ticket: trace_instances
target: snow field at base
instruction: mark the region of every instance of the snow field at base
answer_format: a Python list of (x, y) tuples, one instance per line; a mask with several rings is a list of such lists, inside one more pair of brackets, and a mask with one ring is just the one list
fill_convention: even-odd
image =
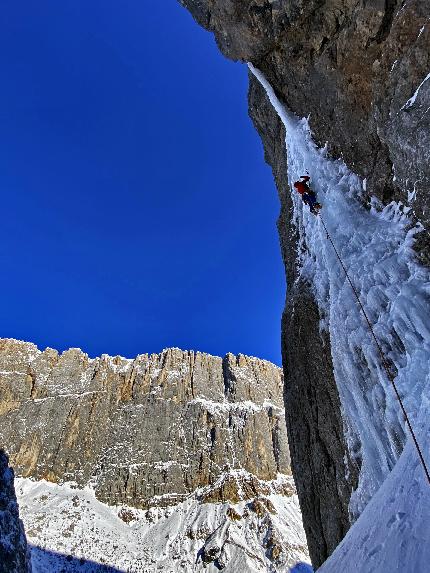
[[(430, 488), (408, 432), (398, 403), (367, 325), (319, 218), (311, 214), (297, 193), (291, 191), (294, 208), (293, 218), (299, 232), (298, 266), (301, 278), (307, 279), (312, 286), (322, 317), (321, 328), (329, 331), (335, 379), (339, 393), (349, 450), (362, 463), (358, 487), (351, 499), (350, 510), (354, 518), (360, 517), (342, 543), (320, 571), (327, 572), (344, 571), (422, 573), (430, 571), (430, 532), (428, 522), (430, 506)], [(295, 180), (309, 172), (311, 185), (323, 207), (321, 215), (345, 265), (373, 326), (377, 338), (396, 377), (395, 381), (429, 466), (430, 411), (428, 406), (430, 398), (430, 276), (428, 270), (417, 264), (413, 250), (414, 236), (421, 229), (412, 226), (407, 216), (409, 208), (393, 202), (383, 209), (375, 199), (368, 211), (359, 201), (366, 184), (341, 161), (329, 159), (326, 149), (320, 149), (314, 144), (307, 119), (299, 119), (284, 108), (261, 73), (250, 65), (250, 69), (261, 83), (285, 126), (290, 188)]]
[[(318, 569), (318, 573), (428, 573), (430, 569), (430, 489), (421, 465), (417, 459), (416, 451), (410, 439), (394, 469), (369, 503), (357, 521), (329, 559)], [(430, 410), (428, 402), (420, 413), (430, 419)], [(420, 431), (420, 436), (429, 435), (429, 421), (424, 431)], [(421, 423), (419, 429), (424, 430)]]
[[(212, 549), (217, 556), (217, 562), (224, 564), (224, 573), (288, 573), (307, 573), (313, 570), (306, 564), (309, 560), (297, 496), (286, 497), (278, 494), (267, 495), (276, 512), (268, 519), (248, 510), (246, 501), (236, 504), (221, 503), (200, 504), (194, 496), (176, 506), (145, 511), (129, 507), (114, 507), (99, 502), (90, 488), (78, 489), (71, 484), (58, 485), (43, 481), (36, 482), (23, 478), (16, 478), (15, 486), (29, 544), (33, 545), (32, 554), (33, 573), (81, 572), (88, 573), (108, 571), (97, 564), (103, 564), (128, 573), (172, 573), (198, 571), (213, 573), (219, 570), (213, 562), (204, 566), (201, 557), (201, 548)], [(266, 540), (270, 533), (281, 543), (284, 550), (284, 564), (274, 567), (268, 556)], [(229, 506), (243, 518), (231, 519), (226, 515)], [(292, 482), (292, 478), (280, 475), (278, 479)], [(74, 560), (67, 560), (66, 555), (73, 556)]]

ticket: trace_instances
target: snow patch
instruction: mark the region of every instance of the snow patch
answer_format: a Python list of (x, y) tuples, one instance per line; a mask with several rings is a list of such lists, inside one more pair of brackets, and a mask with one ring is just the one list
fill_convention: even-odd
[(263, 404), (259, 405), (251, 401), (239, 401), (235, 402), (221, 401), (212, 401), (202, 397), (196, 397), (187, 404), (192, 405), (199, 405), (212, 415), (222, 415), (233, 412), (238, 413), (244, 412), (247, 413), (255, 413), (270, 409), (278, 411), (281, 415), (285, 410), (269, 401), (265, 400)]

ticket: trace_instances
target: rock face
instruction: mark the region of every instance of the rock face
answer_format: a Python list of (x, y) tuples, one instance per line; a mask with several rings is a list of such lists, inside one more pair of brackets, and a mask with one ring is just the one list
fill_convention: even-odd
[[(221, 358), (171, 348), (159, 354), (138, 356), (135, 360), (108, 356), (92, 359), (76, 348), (60, 354), (53, 349), (39, 350), (34, 344), (0, 338), (0, 441), (8, 450), (19, 478), (16, 483), (23, 517), (32, 546), (32, 560), (36, 569), (74, 571), (73, 563), (96, 562), (132, 572), (189, 570), (228, 573), (275, 570), (285, 573), (299, 561), (309, 561), (298, 501), (291, 472), (283, 405), (283, 377), (281, 369), (265, 361), (240, 355)], [(12, 487), (10, 471), (8, 487)]]
[(27, 543), (22, 523), (19, 518), (19, 512), (15, 492), (13, 479), (14, 475), (12, 470), (8, 464), (8, 459), (4, 451), (0, 449), (0, 573), (30, 573), (31, 569), (28, 556)]
[[(140, 355), (134, 360), (106, 357), (92, 359), (76, 348), (60, 354), (50, 348), (41, 353), (33, 344), (4, 339), (0, 341), (1, 441), (8, 449), (18, 475), (56, 482), (75, 481), (80, 487), (91, 484), (99, 500), (112, 504), (126, 504), (140, 508), (175, 505), (198, 489), (215, 483), (220, 476), (235, 470), (243, 470), (257, 480), (275, 480), (278, 475), (291, 473), (282, 398), (282, 371), (270, 363), (249, 357), (228, 355), (223, 359), (204, 354), (171, 349), (156, 355)], [(248, 479), (226, 481), (220, 491), (212, 491), (213, 501), (239, 501), (248, 487), (251, 497), (258, 495), (258, 488)]]
[[(423, 263), (428, 264), (430, 209), (428, 197), (430, 178), (430, 47), (430, 1), (412, 0), (405, 2), (393, 0), (369, 2), (360, 0), (180, 0), (200, 24), (213, 33), (225, 57), (251, 63), (264, 74), (281, 102), (300, 117), (308, 117), (315, 141), (334, 158), (342, 158), (350, 169), (366, 180), (365, 191), (360, 199), (365, 205), (371, 195), (386, 203), (392, 200), (401, 201), (410, 208), (410, 215), (423, 224), (423, 231), (414, 245)], [(250, 74), (249, 113), (262, 139), (267, 162), (271, 165), (278, 190), (281, 208), (278, 226), (288, 285), (282, 340), (285, 382), (286, 415), (293, 468), (313, 565), (318, 566), (329, 556), (348, 530), (353, 519), (349, 511), (350, 496), (356, 487), (361, 462), (359, 454), (352, 457), (346, 443), (346, 431), (340, 404), (338, 388), (333, 372), (331, 346), (333, 342), (320, 327), (321, 316), (310, 283), (300, 277), (297, 266), (299, 232), (293, 221), (293, 207), (289, 190), (284, 128), (258, 81)]]
[(429, 118), (426, 111), (430, 103), (430, 86), (423, 85), (416, 99), (410, 100), (430, 69), (428, 13), (430, 6), (428, 0), (395, 1), (317, 0), (181, 0), (200, 24), (212, 31), (222, 52), (231, 59), (251, 62), (264, 73), (280, 98), (300, 117), (309, 117), (315, 139), (323, 146), (327, 141), (329, 150), (334, 157), (342, 156), (352, 170), (367, 179), (367, 192), (387, 200), (395, 195), (408, 202), (408, 192), (417, 191), (414, 207), (423, 223), (428, 224), (430, 215), (426, 193), (430, 177), (429, 158)]

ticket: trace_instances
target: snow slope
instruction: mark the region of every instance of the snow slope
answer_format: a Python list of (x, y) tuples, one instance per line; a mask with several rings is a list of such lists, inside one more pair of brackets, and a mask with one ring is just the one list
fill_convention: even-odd
[[(99, 502), (90, 488), (78, 489), (72, 484), (58, 485), (43, 481), (36, 482), (18, 477), (15, 484), (21, 512), (29, 542), (33, 545), (32, 554), (33, 573), (113, 572), (118, 571), (133, 573), (170, 573), (198, 571), (217, 572), (222, 564), (224, 573), (283, 572), (291, 571), (306, 573), (313, 570), (305, 562), (309, 561), (297, 495), (285, 496), (273, 493), (265, 497), (269, 512), (260, 513), (258, 507), (246, 501), (233, 505), (226, 503), (200, 503), (197, 498), (200, 491), (178, 506), (166, 508), (155, 508), (145, 511), (129, 507), (112, 507)], [(279, 475), (277, 482), (293, 485), (291, 477)], [(213, 562), (204, 564), (205, 554), (213, 558)], [(272, 482), (263, 482), (272, 485), (275, 492), (277, 486)], [(278, 548), (282, 549), (277, 558)]]
[[(358, 573), (427, 573), (430, 569), (430, 489), (417, 458), (416, 452), (410, 440), (397, 464), (382, 486), (372, 499), (362, 514), (333, 554), (317, 572), (326, 573), (354, 571)], [(429, 419), (430, 411), (428, 404), (421, 413)], [(428, 421), (427, 428), (421, 433), (421, 437), (428, 433)]]
[[(335, 378), (339, 392), (349, 449), (363, 460), (358, 487), (351, 500), (350, 511), (354, 517), (361, 516), (337, 550), (320, 570), (326, 572), (350, 571), (419, 573), (430, 570), (430, 532), (428, 522), (430, 503), (430, 489), (409, 436), (391, 385), (387, 378), (368, 328), (320, 220), (309, 213), (297, 193), (293, 193), (294, 221), (300, 232), (300, 243), (297, 255), (301, 276), (310, 280), (323, 318), (321, 327), (330, 333)], [(373, 325), (377, 337), (396, 376), (396, 382), (429, 466), (430, 332), (430, 276), (428, 270), (419, 266), (414, 258), (413, 242), (419, 227), (413, 227), (408, 219), (409, 207), (394, 203), (383, 208), (374, 200), (369, 211), (359, 201), (366, 182), (350, 171), (342, 161), (329, 159), (325, 149), (315, 147), (307, 119), (299, 119), (285, 109), (262, 74), (250, 65), (251, 70), (261, 83), (285, 126), (290, 185), (307, 171), (311, 177), (311, 184), (323, 206), (322, 217), (350, 275)]]

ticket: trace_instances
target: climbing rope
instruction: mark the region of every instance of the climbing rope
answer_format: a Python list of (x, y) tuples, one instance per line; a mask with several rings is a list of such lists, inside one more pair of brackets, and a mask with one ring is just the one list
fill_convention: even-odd
[(334, 250), (358, 303), (364, 316), (380, 355), (382, 363), (387, 374), (388, 379), (391, 383), (400, 406), (407, 425), (413, 440), (429, 484), (430, 486), (430, 473), (409, 418), (398, 390), (395, 381), (394, 377), (390, 369), (382, 349), (374, 332), (373, 327), (365, 310), (363, 305), (360, 300), (359, 295), (353, 283), (334, 243), (321, 216), (320, 219), (325, 230), (327, 237), (331, 243)]

